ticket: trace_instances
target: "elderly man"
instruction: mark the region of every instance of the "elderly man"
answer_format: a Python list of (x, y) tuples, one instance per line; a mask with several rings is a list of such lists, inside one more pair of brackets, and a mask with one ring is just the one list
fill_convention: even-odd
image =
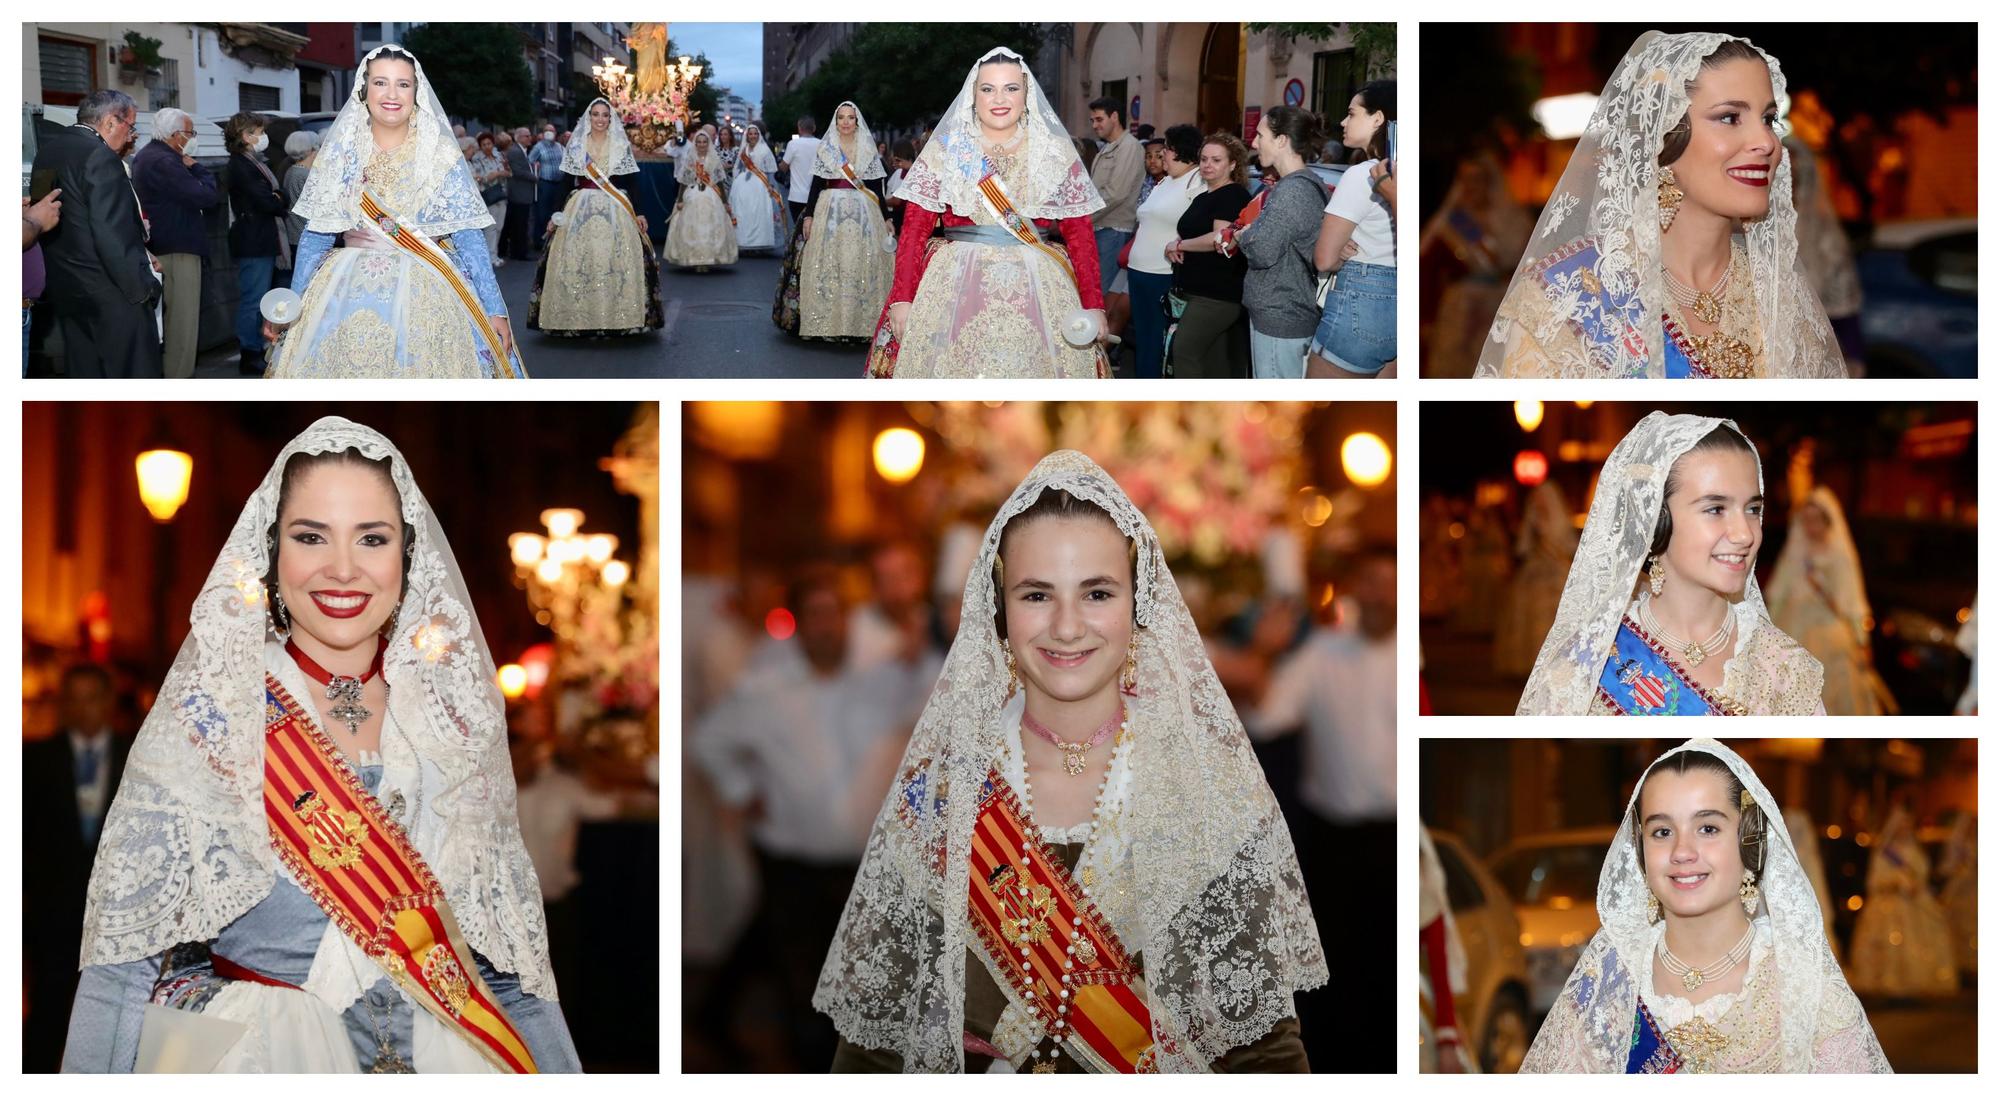
[(130, 176), (150, 226), (149, 249), (159, 262), (164, 282), (164, 368), (167, 378), (193, 377), (197, 350), (203, 265), (210, 252), (203, 213), (216, 207), (222, 199), (222, 190), (210, 171), (195, 159), (196, 139), (193, 119), (184, 111), (168, 107), (154, 114), (154, 138), (134, 159)]
[(529, 152), (529, 157), (536, 169), (537, 183), (530, 237), (531, 245), (538, 249), (542, 246), (546, 225), (564, 198), (560, 192), (563, 176), (560, 166), (565, 152), (564, 146), (558, 143), (556, 130), (553, 125), (546, 125), (541, 132), (540, 138)]
[(1107, 293), (1118, 270), (1118, 256), (1136, 232), (1139, 195), (1145, 176), (1145, 153), (1139, 142), (1126, 130), (1124, 106), (1116, 100), (1102, 97), (1089, 103), (1092, 130), (1104, 144), (1090, 167), (1091, 178), (1106, 205), (1091, 216), (1099, 255), (1101, 287)]
[(47, 263), (47, 298), (57, 318), (69, 377), (162, 377), (160, 345), (152, 311), (162, 289), (146, 250), (146, 234), (139, 203), (118, 152), (132, 141), (136, 117), (135, 101), (120, 91), (102, 89), (87, 96), (77, 108), (77, 123), (41, 142), (32, 169), (31, 197), (38, 198), (60, 188), (66, 209), (59, 225), (42, 240)]
[(536, 171), (527, 153), (532, 137), (528, 127), (519, 127), (512, 132), (512, 143), (505, 151), (505, 161), (510, 173), (507, 198), (508, 202), (502, 245), (506, 259), (532, 260), (528, 247), (528, 232), (536, 190)]

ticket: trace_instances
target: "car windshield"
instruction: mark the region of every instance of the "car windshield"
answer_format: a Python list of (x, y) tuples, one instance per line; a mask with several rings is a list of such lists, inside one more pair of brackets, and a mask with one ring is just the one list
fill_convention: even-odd
[(1598, 880), (1604, 857), (1603, 848), (1580, 845), (1565, 845), (1518, 849), (1499, 858), (1491, 865), (1493, 873), (1517, 904), (1563, 908), (1594, 903)]

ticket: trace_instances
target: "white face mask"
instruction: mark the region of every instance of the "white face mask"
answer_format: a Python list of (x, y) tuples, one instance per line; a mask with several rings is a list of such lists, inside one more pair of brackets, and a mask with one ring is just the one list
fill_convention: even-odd
[(200, 140), (198, 136), (190, 135), (181, 149), (182, 154), (186, 156), (193, 157), (197, 156)]
[(552, 131), (545, 131), (542, 136), (544, 141), (551, 143), (556, 142), (556, 132)]
[(267, 149), (269, 142), (268, 134), (260, 134), (252, 146), (254, 150), (261, 153)]

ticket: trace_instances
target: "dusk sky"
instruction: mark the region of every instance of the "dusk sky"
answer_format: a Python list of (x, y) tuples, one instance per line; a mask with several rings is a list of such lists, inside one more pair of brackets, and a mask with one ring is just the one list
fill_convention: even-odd
[(705, 53), (714, 66), (713, 82), (732, 91), (754, 104), (762, 100), (762, 49), (763, 29), (761, 23), (710, 23), (676, 22), (669, 25), (669, 34), (676, 47), (687, 54)]

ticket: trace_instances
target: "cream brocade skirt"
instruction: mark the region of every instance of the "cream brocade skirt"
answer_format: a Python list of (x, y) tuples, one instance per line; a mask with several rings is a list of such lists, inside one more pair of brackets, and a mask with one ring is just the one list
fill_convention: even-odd
[(577, 189), (564, 207), (564, 222), (550, 241), (537, 325), (544, 331), (624, 331), (646, 328), (647, 311), (646, 249), (650, 247), (631, 216), (615, 198), (596, 188)]
[(670, 218), (664, 253), (667, 262), (680, 267), (719, 266), (734, 264), (738, 258), (736, 231), (719, 190), (712, 186), (705, 189), (682, 185), (679, 209)]
[(483, 367), (473, 319), (441, 275), (408, 253), (393, 249), (350, 246), (333, 248), (303, 294), (300, 318), (285, 334), (265, 375), (275, 378), (477, 378), (493, 375)]
[(889, 230), (875, 202), (864, 192), (844, 188), (823, 190), (812, 212), (812, 233), (802, 247), (799, 263), (799, 336), (811, 338), (871, 338), (894, 279), (894, 253), (884, 248)]
[(1067, 273), (1050, 256), (1031, 246), (952, 241), (940, 245), (933, 253), (910, 309), (896, 365), (896, 377), (1095, 378), (1097, 365), (1093, 347), (1073, 347), (1059, 336), (1064, 317), (1081, 306), (1077, 289)]

